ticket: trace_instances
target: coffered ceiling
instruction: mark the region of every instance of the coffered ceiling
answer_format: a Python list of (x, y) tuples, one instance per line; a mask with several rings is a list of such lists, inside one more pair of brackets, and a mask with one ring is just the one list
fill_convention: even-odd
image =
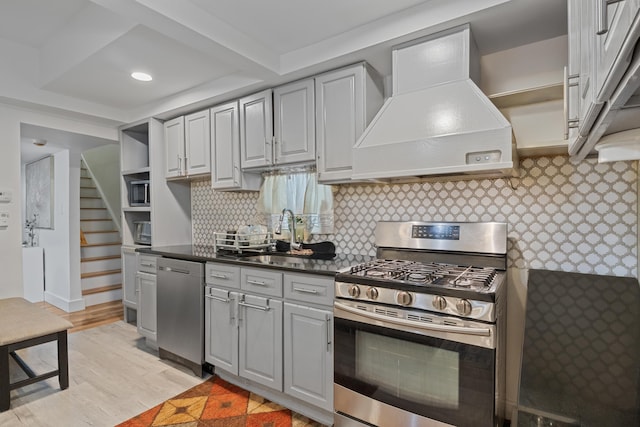
[[(367, 60), (383, 75), (390, 75), (392, 45), (469, 21), (481, 54), (489, 53), (566, 34), (566, 1), (560, 0), (185, 0), (1, 0), (0, 9), (0, 102), (57, 111), (114, 124), (129, 122), (151, 116), (166, 118), (282, 83), (361, 60)], [(134, 71), (145, 71), (153, 76), (153, 82), (134, 81), (129, 75)]]

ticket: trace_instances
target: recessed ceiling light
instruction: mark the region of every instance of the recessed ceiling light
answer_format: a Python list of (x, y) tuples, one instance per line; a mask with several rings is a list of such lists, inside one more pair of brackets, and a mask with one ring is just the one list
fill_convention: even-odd
[(41, 147), (46, 145), (47, 144), (47, 140), (45, 139), (41, 139), (37, 138), (39, 139), (33, 139), (32, 141), (34, 145), (39, 146)]
[(142, 81), (146, 81), (144, 82), (150, 81), (152, 80), (152, 76), (146, 73), (142, 72), (133, 72), (131, 75), (131, 77), (137, 80)]

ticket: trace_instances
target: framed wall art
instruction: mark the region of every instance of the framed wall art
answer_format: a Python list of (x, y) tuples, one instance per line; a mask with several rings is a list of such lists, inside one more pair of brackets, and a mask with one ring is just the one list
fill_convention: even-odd
[(26, 218), (30, 220), (36, 219), (35, 228), (54, 229), (54, 158), (49, 156), (25, 165), (26, 195)]

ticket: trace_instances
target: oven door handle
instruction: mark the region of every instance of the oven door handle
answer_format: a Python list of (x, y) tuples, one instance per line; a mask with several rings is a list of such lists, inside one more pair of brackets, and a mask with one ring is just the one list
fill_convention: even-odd
[(443, 332), (459, 333), (468, 335), (487, 336), (491, 336), (491, 329), (487, 328), (483, 328), (465, 327), (449, 325), (433, 324), (425, 323), (403, 319), (392, 318), (382, 315), (377, 314), (354, 308), (336, 301), (334, 303), (335, 307), (350, 313), (380, 321), (427, 330)]

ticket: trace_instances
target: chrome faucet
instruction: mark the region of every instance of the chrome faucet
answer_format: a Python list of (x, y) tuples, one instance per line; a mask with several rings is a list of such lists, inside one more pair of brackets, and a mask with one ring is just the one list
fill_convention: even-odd
[(282, 230), (282, 225), (286, 215), (288, 212), (290, 219), (290, 224), (289, 228), (290, 232), (290, 251), (297, 250), (301, 248), (301, 244), (296, 242), (295, 237), (296, 232), (295, 229), (295, 216), (291, 209), (284, 208), (280, 217), (279, 222), (275, 230), (275, 234), (280, 235)]

